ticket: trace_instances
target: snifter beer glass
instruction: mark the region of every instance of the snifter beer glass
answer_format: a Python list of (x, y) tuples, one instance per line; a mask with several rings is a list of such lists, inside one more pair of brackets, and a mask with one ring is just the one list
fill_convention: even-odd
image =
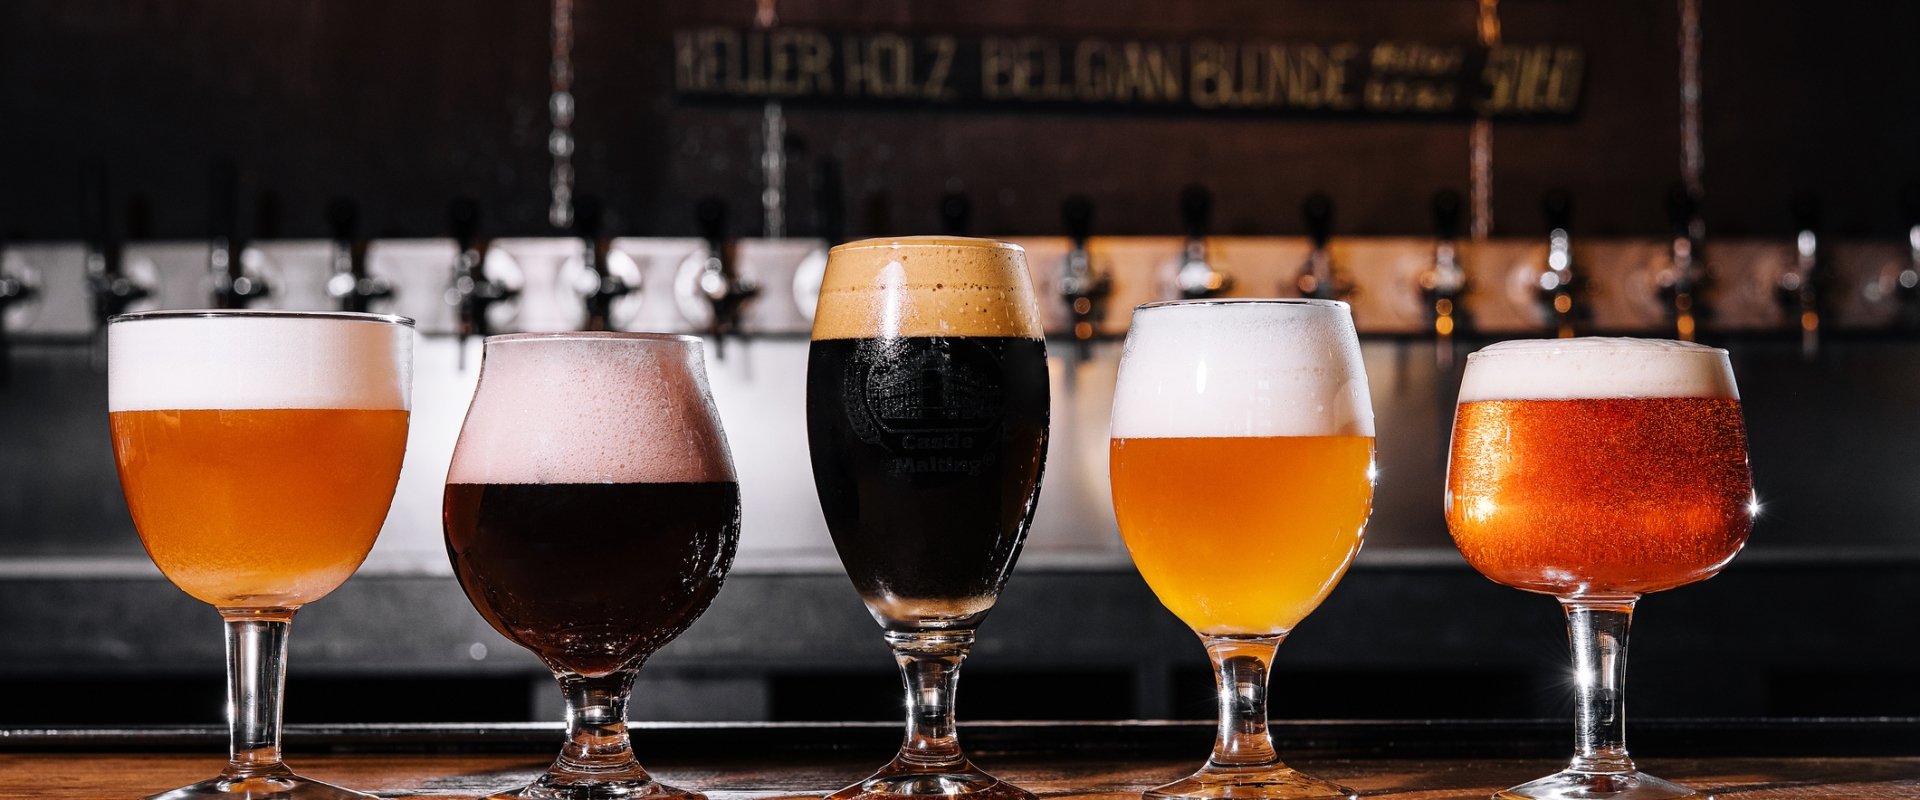
[(1299, 773), (1278, 759), (1268, 729), (1266, 697), (1270, 663), (1280, 642), (1332, 591), (1360, 546), (1373, 491), (1373, 415), (1355, 329), (1346, 303), (1319, 300), (1213, 300), (1146, 304), (1134, 311), (1116, 381), (1110, 444), (1110, 473), (1117, 521), (1133, 562), (1162, 603), (1199, 635), (1215, 667), (1220, 718), (1213, 753), (1198, 773), (1144, 793), (1150, 798), (1337, 798), (1353, 796), (1345, 787)]
[(486, 340), (480, 379), (454, 452), (443, 499), (446, 545), (458, 581), (477, 610), (499, 633), (540, 657), (553, 672), (565, 696), (567, 740), (555, 764), (532, 784), (494, 797), (575, 800), (614, 798), (697, 798), (701, 795), (657, 783), (635, 759), (626, 726), (626, 703), (637, 671), (646, 658), (691, 626), (719, 591), (737, 550), (740, 510), (737, 478), (708, 387), (699, 339), (685, 336), (623, 333), (494, 335)]
[(1033, 796), (972, 766), (956, 740), (953, 705), (958, 669), (1007, 578), (1031, 520), (1047, 445), (1049, 389), (1045, 350), (1022, 248), (999, 241), (949, 237), (911, 237), (846, 243), (831, 249), (815, 317), (807, 382), (807, 416), (813, 472), (822, 508), (843, 566), (894, 650), (906, 690), (907, 728), (900, 754), (876, 774), (831, 796), (836, 799), (943, 796), (1016, 800)]
[(1505, 342), (1470, 355), (1465, 369), (1452, 437), (1446, 498), (1447, 522), (1459, 550), (1478, 571), (1500, 584), (1558, 597), (1568, 619), (1575, 669), (1575, 755), (1565, 771), (1497, 793), (1496, 798), (1609, 798), (1625, 800), (1696, 797), (1696, 791), (1638, 772), (1624, 744), (1624, 680), (1630, 615), (1639, 596), (1709, 578), (1731, 560), (1748, 538), (1754, 502), (1744, 428), (1735, 383), (1725, 350), (1672, 341), (1591, 338)]
[(169, 311), (120, 315), (108, 322), (109, 410), (116, 460), (129, 510), (147, 552), (171, 583), (216, 608), (226, 622), (230, 761), (219, 777), (158, 795), (153, 800), (229, 797), (276, 798), (372, 798), (295, 775), (281, 760), (280, 728), (288, 630), (296, 610), (338, 588), (364, 561), (386, 516), (401, 466), (407, 437), (413, 321), (385, 315), (246, 311)]

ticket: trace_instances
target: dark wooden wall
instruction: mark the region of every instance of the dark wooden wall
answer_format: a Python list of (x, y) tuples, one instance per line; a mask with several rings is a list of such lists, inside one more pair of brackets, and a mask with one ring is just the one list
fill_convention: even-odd
[[(79, 173), (89, 163), (108, 169), (117, 207), (137, 193), (151, 204), (151, 235), (187, 239), (205, 234), (209, 163), (231, 158), (241, 173), (242, 230), (253, 229), (264, 197), (266, 234), (317, 236), (328, 196), (349, 194), (363, 203), (369, 233), (441, 235), (449, 199), (464, 192), (483, 201), (490, 233), (546, 234), (548, 4), (539, 0), (298, 0), (264, 3), (145, 0), (13, 0), (0, 6), (0, 233), (46, 239), (78, 234)], [(811, 162), (826, 154), (844, 162), (852, 233), (933, 229), (938, 194), (956, 188), (971, 194), (979, 233), (1057, 233), (1059, 198), (1077, 190), (1096, 198), (1100, 232), (1138, 234), (1176, 232), (1175, 194), (1189, 181), (1213, 186), (1220, 232), (1297, 234), (1301, 196), (1320, 189), (1335, 196), (1337, 233), (1396, 234), (1428, 231), (1427, 198), (1442, 185), (1466, 189), (1467, 135), (1463, 121), (1211, 119), (1117, 115), (795, 108), (788, 116), (794, 149), (791, 231), (809, 231)], [(1788, 229), (1787, 197), (1803, 187), (1822, 194), (1831, 230), (1889, 236), (1905, 226), (1894, 198), (1920, 171), (1920, 4), (1869, 0), (1704, 0), (1708, 221), (1713, 234), (1780, 234)], [(1677, 0), (1508, 0), (1500, 5), (1507, 40), (1577, 42), (1589, 52), (1588, 86), (1580, 117), (1569, 123), (1501, 123), (1496, 129), (1496, 232), (1528, 235), (1540, 230), (1539, 195), (1558, 184), (1574, 191), (1580, 231), (1596, 234), (1664, 233), (1664, 189), (1678, 177)], [(697, 198), (724, 195), (749, 233), (758, 230), (758, 109), (683, 108), (669, 95), (672, 29), (693, 24), (748, 24), (753, 2), (575, 0), (580, 191), (603, 196), (620, 234), (691, 234)], [(781, 21), (790, 25), (1171, 38), (1207, 34), (1318, 40), (1400, 38), (1469, 41), (1477, 9), (1473, 0), (977, 0), (782, 0)]]

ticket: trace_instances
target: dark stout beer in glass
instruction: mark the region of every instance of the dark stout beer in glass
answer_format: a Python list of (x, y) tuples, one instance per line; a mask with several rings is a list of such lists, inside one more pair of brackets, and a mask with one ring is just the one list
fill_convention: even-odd
[(1028, 799), (1031, 795), (972, 766), (961, 751), (953, 733), (951, 691), (976, 629), (999, 595), (1030, 524), (1046, 451), (1050, 380), (1023, 249), (993, 240), (946, 237), (909, 237), (848, 243), (832, 249), (815, 318), (807, 384), (807, 413), (814, 477), (830, 532), (849, 576), (896, 651), (907, 689), (908, 731), (900, 756), (877, 774), (838, 793), (835, 798), (943, 796)]

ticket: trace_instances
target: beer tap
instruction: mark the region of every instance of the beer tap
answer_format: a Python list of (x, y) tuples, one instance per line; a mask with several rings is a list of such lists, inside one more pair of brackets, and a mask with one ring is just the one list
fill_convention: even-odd
[(1901, 203), (1907, 228), (1908, 259), (1906, 265), (1899, 272), (1896, 279), (1904, 316), (1910, 326), (1920, 322), (1920, 182), (1915, 182), (1907, 185), (1901, 193)]
[(338, 303), (341, 310), (351, 312), (367, 312), (376, 301), (384, 301), (392, 296), (393, 288), (387, 280), (369, 274), (367, 268), (367, 241), (357, 236), (358, 206), (349, 198), (337, 197), (328, 202), (325, 213), (334, 244), (331, 275), (327, 283), (328, 294)]
[(242, 309), (271, 294), (270, 288), (260, 276), (248, 270), (244, 264), (245, 242), (237, 235), (237, 178), (232, 162), (218, 161), (212, 167), (209, 209), (209, 254), (208, 267), (212, 280), (212, 296), (215, 307), (222, 309)]
[(1545, 267), (1538, 277), (1539, 292), (1547, 316), (1555, 328), (1557, 338), (1570, 338), (1575, 336), (1580, 311), (1575, 302), (1583, 281), (1575, 270), (1570, 237), (1572, 206), (1570, 193), (1562, 188), (1553, 188), (1543, 196), (1542, 208), (1549, 230), (1548, 250)]
[(940, 197), (939, 208), (943, 234), (954, 236), (967, 236), (972, 210), (970, 198), (964, 193), (957, 191), (949, 191)]
[(1200, 299), (1223, 295), (1232, 288), (1232, 277), (1217, 269), (1210, 262), (1207, 239), (1212, 207), (1212, 195), (1206, 187), (1191, 183), (1182, 190), (1179, 200), (1179, 206), (1186, 237), (1182, 256), (1174, 275), (1175, 288), (1183, 299)]
[(445, 300), (456, 309), (456, 333), (458, 356), (458, 368), (464, 370), (466, 345), (470, 337), (490, 335), (489, 311), (495, 304), (511, 300), (518, 293), (515, 289), (489, 277), (485, 269), (489, 243), (479, 237), (479, 207), (472, 198), (461, 197), (452, 202), (449, 211), (451, 232), (455, 241), (457, 254), (452, 266), (453, 274)]
[(1694, 341), (1699, 320), (1707, 311), (1697, 297), (1710, 279), (1703, 246), (1704, 223), (1700, 215), (1698, 201), (1684, 184), (1675, 184), (1668, 192), (1668, 210), (1674, 238), (1670, 247), (1670, 265), (1655, 276), (1656, 285), (1667, 304), (1677, 338), (1684, 341)]
[(38, 294), (38, 281), (31, 272), (8, 270), (5, 265), (6, 239), (0, 237), (0, 389), (10, 385), (11, 377), (10, 334), (8, 322), (9, 312), (19, 305), (34, 301)]
[(1818, 236), (1820, 209), (1818, 198), (1810, 192), (1795, 193), (1789, 203), (1796, 229), (1794, 265), (1779, 277), (1776, 288), (1780, 302), (1796, 315), (1801, 336), (1803, 357), (1810, 359), (1818, 355), (1823, 301), (1829, 278), (1819, 247)]
[(574, 200), (573, 233), (582, 240), (582, 256), (585, 268), (580, 274), (576, 288), (584, 299), (585, 319), (582, 329), (588, 331), (612, 331), (612, 309), (615, 301), (639, 289), (611, 271), (609, 263), (611, 240), (602, 235), (603, 208), (597, 197), (590, 195), (580, 195)]
[(1320, 299), (1334, 299), (1346, 297), (1352, 289), (1351, 283), (1342, 276), (1333, 262), (1328, 247), (1332, 230), (1333, 204), (1331, 197), (1323, 192), (1315, 192), (1304, 199), (1302, 206), (1302, 217), (1308, 232), (1312, 247), (1302, 268), (1295, 278), (1294, 287), (1302, 297)]
[(815, 313), (830, 249), (845, 240), (844, 194), (839, 161), (831, 156), (823, 156), (816, 162), (813, 178), (815, 232), (822, 241), (821, 246), (810, 252), (795, 269), (793, 281), (793, 299), (802, 314), (810, 323)]
[(1111, 294), (1111, 275), (1095, 268), (1088, 245), (1093, 211), (1092, 202), (1084, 195), (1076, 194), (1068, 197), (1062, 202), (1061, 213), (1072, 244), (1062, 263), (1061, 293), (1073, 321), (1072, 333), (1076, 343), (1076, 354), (1082, 362), (1091, 356), (1091, 342), (1105, 313), (1106, 298)]
[[(94, 312), (95, 340), (103, 348), (107, 321), (112, 317), (126, 312), (135, 304), (151, 296), (154, 287), (127, 274), (123, 264), (123, 248), (113, 235), (111, 220), (109, 183), (103, 170), (90, 170), (82, 186), (83, 202), (82, 215), (86, 255), (87, 282)], [(144, 235), (146, 206), (136, 199), (129, 201), (128, 236), (133, 237)]]
[(714, 337), (715, 358), (724, 358), (725, 337), (738, 332), (742, 310), (760, 291), (757, 283), (738, 275), (736, 250), (727, 234), (727, 205), (719, 197), (706, 197), (696, 205), (696, 219), (707, 246), (707, 254), (701, 265), (695, 286), (698, 293), (710, 306), (709, 333)]
[(1435, 229), (1434, 257), (1431, 266), (1419, 275), (1418, 284), (1428, 309), (1429, 323), (1435, 335), (1435, 365), (1442, 370), (1451, 369), (1455, 361), (1455, 334), (1468, 326), (1468, 315), (1459, 301), (1466, 291), (1468, 284), (1467, 275), (1460, 262), (1458, 248), (1463, 203), (1459, 193), (1451, 189), (1441, 189), (1432, 197), (1431, 208)]

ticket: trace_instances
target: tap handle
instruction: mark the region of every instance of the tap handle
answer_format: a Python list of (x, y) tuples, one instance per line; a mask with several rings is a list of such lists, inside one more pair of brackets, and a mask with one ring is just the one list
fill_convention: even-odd
[(1450, 188), (1444, 188), (1435, 192), (1431, 200), (1431, 210), (1437, 238), (1449, 240), (1458, 238), (1461, 228), (1463, 202), (1459, 192)]
[(1915, 181), (1907, 184), (1902, 190), (1900, 196), (1900, 203), (1902, 210), (1904, 223), (1910, 227), (1920, 226), (1920, 181)]
[(972, 211), (971, 202), (966, 194), (959, 192), (946, 192), (940, 199), (938, 208), (944, 233), (949, 235), (962, 236), (967, 235)]
[(1570, 230), (1572, 221), (1573, 206), (1570, 192), (1563, 187), (1555, 187), (1548, 190), (1542, 197), (1542, 211), (1549, 230)]
[(460, 196), (451, 202), (449, 208), (450, 231), (460, 250), (464, 251), (473, 249), (478, 239), (480, 212), (478, 204), (472, 197)]
[(359, 215), (357, 203), (346, 197), (334, 197), (325, 206), (325, 218), (332, 238), (336, 243), (352, 243), (357, 237)]
[(710, 253), (718, 256), (724, 249), (727, 233), (727, 222), (728, 210), (725, 201), (716, 196), (708, 196), (703, 198), (696, 204), (695, 215), (701, 238), (705, 239)]
[(1314, 247), (1318, 249), (1324, 249), (1330, 239), (1334, 209), (1331, 197), (1323, 192), (1314, 192), (1304, 199), (1301, 211), (1303, 220)]
[(1820, 225), (1821, 205), (1817, 195), (1810, 190), (1803, 190), (1794, 193), (1790, 199), (1789, 207), (1796, 231), (1816, 231)]
[(216, 159), (209, 168), (208, 233), (210, 239), (227, 239), (230, 243), (236, 234), (237, 222), (237, 173), (232, 161), (224, 159)]
[(833, 156), (822, 156), (815, 165), (814, 185), (817, 234), (831, 246), (839, 243), (845, 239), (845, 203), (841, 163)]
[(1061, 207), (1062, 221), (1075, 248), (1084, 249), (1090, 237), (1093, 213), (1092, 201), (1085, 194), (1073, 194), (1063, 199)]
[(125, 212), (125, 240), (130, 241), (147, 240), (153, 237), (153, 212), (151, 200), (146, 194), (135, 192), (128, 197)]
[(1667, 197), (1667, 209), (1670, 224), (1676, 237), (1692, 237), (1694, 222), (1699, 212), (1699, 202), (1683, 183), (1675, 183), (1669, 189)]
[(573, 206), (572, 232), (578, 237), (589, 242), (596, 242), (601, 238), (604, 216), (602, 203), (596, 195), (582, 194), (574, 197)]
[(1213, 198), (1209, 188), (1199, 184), (1190, 184), (1183, 188), (1179, 198), (1179, 207), (1183, 228), (1187, 237), (1194, 239), (1204, 238), (1207, 234), (1212, 214)]
[(91, 249), (104, 254), (110, 247), (111, 227), (108, 177), (105, 169), (97, 164), (90, 164), (82, 168), (80, 217), (84, 240)]

